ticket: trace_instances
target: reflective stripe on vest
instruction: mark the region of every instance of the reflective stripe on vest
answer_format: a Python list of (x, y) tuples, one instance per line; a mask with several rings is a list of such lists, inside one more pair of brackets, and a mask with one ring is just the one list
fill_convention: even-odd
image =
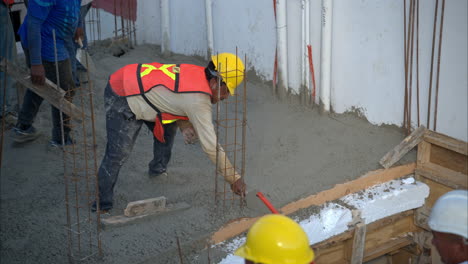
[(149, 74), (153, 71), (155, 70), (159, 70), (161, 71), (173, 80), (175, 81), (176, 78), (174, 73), (169, 71), (168, 68), (176, 65), (174, 64), (164, 64), (160, 67), (158, 68), (152, 65), (148, 64), (143, 64), (141, 65), (142, 69), (145, 68), (145, 70), (140, 73), (140, 77), (143, 77)]

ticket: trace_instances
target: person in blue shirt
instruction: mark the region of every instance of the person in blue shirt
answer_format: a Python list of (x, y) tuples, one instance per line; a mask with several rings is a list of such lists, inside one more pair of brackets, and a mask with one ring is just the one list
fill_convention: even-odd
[[(73, 96), (73, 91), (75, 87), (72, 75), (70, 60), (70, 54), (66, 44), (74, 37), (79, 21), (81, 0), (29, 0), (28, 7), (28, 13), (24, 21), (19, 30), (21, 41), (26, 57), (26, 62), (30, 69), (32, 82), (39, 85), (44, 84), (46, 78), (57, 84), (66, 92), (66, 99), (71, 101)], [(14, 134), (13, 138), (15, 142), (22, 143), (34, 140), (39, 136), (39, 132), (33, 127), (33, 123), (43, 99), (39, 96), (30, 90), (27, 90), (18, 118), (18, 121), (14, 129)], [(62, 134), (60, 112), (57, 108), (52, 107), (52, 119), (53, 123), (51, 145), (56, 146), (62, 146)], [(74, 143), (70, 136), (69, 117), (63, 114), (64, 142), (67, 145)], [(57, 77), (55, 61), (57, 61), (58, 67), (58, 75)], [(55, 41), (52, 33), (55, 32)]]
[[(9, 13), (9, 6), (14, 2), (10, 0), (0, 0), (0, 61), (4, 58), (12, 62), (16, 62), (16, 44), (14, 32)], [(15, 86), (16, 82), (10, 77), (5, 76), (4, 72), (0, 71), (0, 118), (5, 120), (6, 127), (13, 126), (16, 122), (16, 106), (14, 103), (13, 93), (15, 92)], [(4, 87), (5, 83), (5, 77), (6, 79), (6, 87)], [(5, 99), (5, 106), (4, 104)]]

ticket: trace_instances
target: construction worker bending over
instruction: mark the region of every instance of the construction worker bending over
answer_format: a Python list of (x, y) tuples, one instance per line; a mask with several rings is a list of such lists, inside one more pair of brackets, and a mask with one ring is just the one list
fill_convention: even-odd
[(277, 214), (270, 214), (262, 217), (252, 225), (248, 232), (245, 244), (236, 250), (234, 254), (245, 259), (245, 264), (312, 264), (315, 257), (313, 250), (310, 248), (308, 238), (301, 226), (291, 219), (285, 216)]
[[(110, 210), (113, 206), (114, 187), (118, 177), (119, 170), (129, 155), (143, 123), (154, 133), (154, 141), (153, 146), (154, 158), (149, 165), (149, 176), (157, 176), (166, 173), (167, 165), (170, 159), (172, 147), (177, 128), (176, 120), (189, 120), (192, 125), (182, 127), (185, 140), (190, 141), (196, 133), (202, 147), (212, 162), (216, 164), (216, 156), (217, 141), (212, 119), (212, 105), (233, 95), (237, 86), (242, 82), (244, 73), (244, 64), (236, 55), (224, 53), (214, 56), (206, 68), (200, 66), (188, 64), (161, 64), (156, 62), (147, 64), (133, 64), (125, 66), (111, 75), (104, 95), (105, 99), (107, 142), (105, 154), (98, 173), (100, 210)], [(219, 145), (218, 169), (231, 185), (231, 189), (238, 195), (244, 195), (246, 186), (240, 175), (235, 170)], [(96, 202), (91, 208), (96, 211)]]
[(432, 243), (437, 249), (443, 263), (448, 264), (468, 264), (468, 190), (456, 190), (447, 193), (440, 197), (433, 206), (429, 219), (428, 224), (432, 231), (433, 237)]

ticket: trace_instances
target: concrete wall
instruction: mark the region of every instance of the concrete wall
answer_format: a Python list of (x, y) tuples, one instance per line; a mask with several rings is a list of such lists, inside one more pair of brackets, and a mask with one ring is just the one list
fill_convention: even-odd
[[(404, 105), (404, 66), (403, 1), (373, 0), (334, 0), (333, 14), (331, 90), (331, 108), (338, 114), (358, 108), (373, 124), (391, 124), (402, 125)], [(240, 0), (236, 1), (224, 0), (212, 1), (214, 44), (214, 52), (235, 52), (236, 46), (241, 56), (248, 54), (248, 69), (254, 68), (262, 79), (272, 80), (276, 38), (275, 20), (272, 0)], [(467, 133), (468, 47), (468, 5), (466, 0), (448, 0), (445, 7), (444, 26), (440, 71), (437, 131), (467, 141), (468, 137)], [(207, 56), (207, 41), (204, 0), (185, 1), (181, 0), (172, 0), (170, 3), (171, 51), (188, 55)], [(420, 106), (419, 108), (421, 124), (427, 125), (429, 78), (431, 56), (433, 23), (435, 0), (420, 1), (419, 71)], [(302, 0), (287, 0), (288, 55), (289, 90), (297, 95), (303, 86), (300, 66), (304, 54), (301, 53), (301, 33), (302, 27), (301, 16)], [(140, 43), (161, 44), (160, 15), (160, 0), (138, 0), (137, 38)], [(312, 46), (317, 93), (320, 93), (321, 0), (310, 0), (310, 42)], [(417, 127), (416, 71), (414, 71), (412, 114), (413, 125)], [(102, 32), (112, 32), (114, 23), (112, 16), (107, 17), (101, 13)], [(436, 66), (434, 70), (432, 99), (434, 100), (436, 75)], [(432, 101), (430, 128), (433, 129), (434, 103)], [(439, 11), (442, 0), (439, 0)]]

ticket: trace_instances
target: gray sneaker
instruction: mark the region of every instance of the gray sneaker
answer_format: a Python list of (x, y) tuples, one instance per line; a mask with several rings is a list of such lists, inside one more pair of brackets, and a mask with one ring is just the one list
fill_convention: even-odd
[(13, 130), (13, 138), (14, 142), (19, 143), (23, 143), (35, 140), (36, 139), (40, 136), (40, 132), (39, 132), (32, 126), (28, 127), (30, 128), (24, 130), (19, 128), (20, 127), (14, 127)]

